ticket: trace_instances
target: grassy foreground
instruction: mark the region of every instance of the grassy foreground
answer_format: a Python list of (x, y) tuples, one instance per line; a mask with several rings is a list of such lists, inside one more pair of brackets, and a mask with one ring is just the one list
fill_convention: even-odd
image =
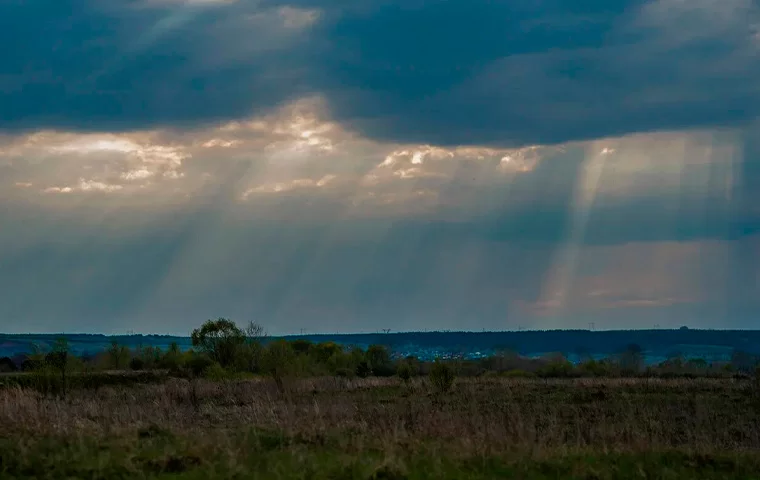
[(397, 379), (318, 378), (292, 381), (283, 394), (268, 380), (221, 382), (174, 380), (159, 384), (72, 391), (64, 400), (21, 388), (0, 389), (0, 478), (121, 478), (422, 479), (536, 478), (541, 479), (630, 479), (760, 478), (760, 410), (756, 387), (749, 381), (728, 380), (596, 379), (554, 380), (520, 379), (460, 380), (450, 394), (436, 394), (424, 378), (405, 385)]

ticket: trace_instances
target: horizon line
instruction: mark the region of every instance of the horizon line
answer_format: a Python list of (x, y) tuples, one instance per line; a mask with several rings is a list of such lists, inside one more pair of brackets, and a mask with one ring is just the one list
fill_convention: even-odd
[[(383, 335), (419, 334), (483, 334), (506, 333), (534, 333), (557, 332), (580, 332), (597, 333), (606, 332), (659, 331), (712, 331), (735, 332), (760, 332), (760, 328), (752, 329), (728, 328), (694, 328), (690, 327), (660, 328), (653, 328), (586, 329), (580, 328), (530, 329), (508, 330), (417, 330), (381, 331), (337, 332), (307, 332), (264, 335), (270, 337), (301, 337), (336, 336)], [(114, 337), (148, 337), (152, 336), (165, 337), (190, 338), (190, 334), (152, 333), (146, 333), (130, 332), (110, 334), (104, 333), (68, 332), (36, 332), (8, 333), (0, 332), (0, 336), (91, 336)]]

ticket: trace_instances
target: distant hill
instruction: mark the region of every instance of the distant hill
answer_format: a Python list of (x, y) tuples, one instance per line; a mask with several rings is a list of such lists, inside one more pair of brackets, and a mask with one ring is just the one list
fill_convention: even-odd
[[(636, 344), (651, 357), (665, 357), (676, 354), (709, 358), (720, 358), (728, 356), (735, 350), (760, 354), (760, 330), (708, 330), (686, 329), (670, 330), (658, 329), (654, 330), (621, 330), (605, 331), (571, 330), (480, 332), (406, 332), (392, 333), (350, 334), (296, 335), (284, 337), (290, 339), (301, 338), (316, 342), (331, 341), (345, 345), (355, 345), (365, 347), (372, 344), (386, 345), (397, 355), (414, 355), (426, 357), (449, 353), (477, 356), (487, 355), (506, 350), (530, 356), (552, 352), (560, 352), (570, 356), (590, 355), (603, 356), (619, 353), (632, 344)], [(191, 348), (190, 337), (151, 335), (131, 335), (115, 336), (76, 334), (65, 334), (73, 352), (78, 354), (99, 352), (107, 348), (113, 340), (133, 348), (139, 345), (166, 348), (174, 341), (183, 349)], [(30, 352), (34, 343), (44, 350), (50, 347), (61, 334), (34, 334), (20, 335), (0, 334), (0, 357)]]
[(191, 341), (189, 337), (164, 336), (160, 335), (131, 335), (109, 336), (97, 334), (0, 334), (0, 357), (21, 353), (28, 353), (32, 351), (34, 344), (44, 351), (50, 348), (59, 337), (64, 336), (68, 341), (71, 351), (76, 354), (96, 353), (105, 350), (114, 339), (120, 344), (135, 347), (139, 345), (166, 348), (174, 342), (178, 343), (182, 349), (191, 348)]

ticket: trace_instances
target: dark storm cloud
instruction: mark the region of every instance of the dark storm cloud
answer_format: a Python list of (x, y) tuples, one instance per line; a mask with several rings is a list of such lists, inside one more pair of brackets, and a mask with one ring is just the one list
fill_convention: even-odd
[[(129, 2), (97, 2), (78, 0), (45, 3), (14, 0), (0, 5), (0, 42), (7, 47), (0, 54), (0, 129), (53, 127), (83, 129), (115, 129), (188, 125), (256, 114), (309, 91), (325, 94), (335, 118), (373, 138), (443, 144), (525, 144), (558, 142), (632, 132), (739, 124), (760, 114), (757, 3), (747, 0), (700, 0), (693, 2), (627, 0), (516, 2), (504, 1), (404, 2), (381, 0), (370, 2), (308, 1), (284, 3), (135, 1)], [(319, 9), (308, 14), (298, 8)]]
[(327, 36), (335, 40), (334, 64), (328, 70), (340, 87), (329, 91), (337, 115), (372, 135), (384, 138), (449, 144), (472, 143), (547, 143), (632, 132), (738, 123), (757, 116), (760, 102), (757, 80), (760, 74), (753, 24), (758, 19), (756, 4), (748, 2), (638, 2), (502, 2), (433, 2), (413, 6), (389, 4), (364, 15), (346, 15), (330, 26)]
[(141, 1), (107, 2), (84, 0), (66, 0), (51, 2), (12, 1), (0, 3), (0, 94), (0, 128), (33, 129), (48, 127), (81, 130), (124, 130), (162, 125), (179, 126), (246, 116), (303, 93), (304, 78), (296, 73), (305, 60), (295, 51), (283, 52), (301, 32), (287, 24), (287, 18), (275, 10), (263, 10), (248, 2), (228, 7), (210, 2)]

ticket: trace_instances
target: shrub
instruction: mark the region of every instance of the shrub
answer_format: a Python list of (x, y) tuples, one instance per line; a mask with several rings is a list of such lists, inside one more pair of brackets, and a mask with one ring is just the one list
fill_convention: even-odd
[(401, 362), (397, 369), (397, 374), (399, 378), (403, 381), (408, 384), (413, 374), (412, 367), (408, 362)]
[(145, 366), (145, 363), (143, 359), (139, 357), (135, 357), (130, 360), (130, 369), (136, 371), (143, 370)]
[(503, 377), (508, 378), (532, 378), (536, 376), (534, 373), (519, 369), (513, 369), (503, 373)]
[(538, 376), (546, 378), (564, 378), (572, 376), (574, 372), (574, 368), (572, 363), (566, 360), (559, 361), (555, 360), (541, 367), (537, 372)]
[(309, 340), (301, 339), (296, 339), (291, 342), (291, 346), (296, 354), (308, 354), (314, 345)]
[(379, 377), (391, 377), (396, 374), (396, 370), (392, 364), (383, 364), (372, 367), (372, 375)]
[(340, 368), (336, 370), (335, 374), (337, 377), (350, 378), (354, 377), (355, 373), (355, 372), (348, 368)]
[(360, 361), (357, 366), (356, 369), (356, 375), (361, 378), (367, 378), (371, 373), (372, 372), (370, 367), (367, 361)]
[(113, 340), (107, 352), (108, 362), (109, 368), (116, 370), (120, 370), (128, 366), (131, 354), (127, 346), (119, 345), (117, 341)]
[(284, 340), (279, 340), (269, 344), (264, 352), (262, 359), (262, 363), (263, 371), (272, 377), (280, 391), (284, 391), (284, 384), (283, 379), (292, 373), (294, 365), (295, 354), (290, 344)]
[(373, 374), (377, 376), (392, 376), (395, 372), (392, 366), (389, 351), (384, 345), (370, 345), (367, 350), (366, 357)]
[(582, 374), (595, 377), (601, 377), (609, 375), (612, 372), (608, 364), (591, 359), (579, 365), (579, 369)]
[(455, 379), (455, 375), (453, 369), (447, 364), (438, 360), (436, 360), (430, 371), (429, 377), (432, 384), (436, 390), (442, 393), (449, 391), (452, 387)]
[(193, 376), (201, 376), (206, 369), (213, 364), (213, 360), (204, 354), (193, 353), (189, 357), (187, 364), (187, 368), (188, 367)]
[(183, 355), (176, 342), (173, 342), (158, 363), (158, 367), (168, 369), (171, 373), (175, 374), (180, 371), (183, 364)]
[(36, 369), (31, 373), (31, 383), (36, 390), (44, 394), (56, 394), (62, 391), (62, 387), (60, 377), (57, 376), (53, 368), (44, 364), (43, 366)]
[(310, 349), (312, 354), (315, 360), (319, 363), (327, 363), (330, 359), (334, 357), (342, 354), (342, 350), (341, 346), (333, 342), (325, 342), (314, 345)]
[(230, 376), (228, 372), (217, 362), (213, 362), (203, 370), (202, 375), (205, 378), (214, 381), (220, 381), (228, 379)]
[(248, 341), (240, 347), (235, 364), (235, 368), (240, 371), (246, 371), (252, 373), (259, 373), (262, 369), (262, 361), (264, 353), (264, 346), (256, 341)]

